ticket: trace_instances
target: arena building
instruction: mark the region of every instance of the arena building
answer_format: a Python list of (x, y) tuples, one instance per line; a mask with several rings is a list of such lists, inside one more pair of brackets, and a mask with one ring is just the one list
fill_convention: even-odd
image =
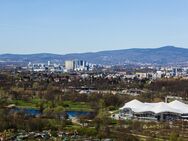
[(175, 100), (169, 103), (160, 102), (156, 103), (144, 103), (139, 101), (135, 99), (127, 103), (122, 107), (121, 106), (119, 116), (120, 118), (139, 119), (149, 120), (160, 121), (168, 121), (182, 119), (188, 119), (188, 105), (184, 103), (177, 100)]

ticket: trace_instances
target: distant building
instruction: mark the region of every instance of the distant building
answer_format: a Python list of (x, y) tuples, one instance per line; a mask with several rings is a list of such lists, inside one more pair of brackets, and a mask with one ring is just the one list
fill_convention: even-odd
[(176, 100), (173, 101), (169, 103), (160, 102), (156, 103), (144, 103), (135, 99), (131, 101), (126, 103), (125, 104), (124, 106), (120, 108), (120, 112), (119, 117), (126, 118), (137, 119), (161, 121), (169, 121), (181, 119), (187, 119), (188, 117), (188, 105), (180, 101)]
[(29, 71), (40, 72), (44, 71), (57, 72), (63, 72), (63, 66), (62, 66), (59, 64), (52, 64), (49, 60), (47, 64), (41, 63), (31, 63), (30, 61), (27, 67), (27, 68)]
[(82, 60), (75, 60), (75, 68), (74, 66), (75, 71), (84, 71), (88, 70), (88, 63), (86, 61)]
[(49, 62), (48, 60), (48, 66), (52, 65), (51, 64), (50, 60)]
[(147, 78), (147, 73), (136, 73), (136, 77), (140, 79), (143, 79)]
[(67, 71), (72, 70), (74, 70), (75, 66), (75, 61), (73, 60), (66, 60), (65, 63), (65, 68)]
[(70, 70), (75, 71), (86, 71), (90, 70), (90, 66), (88, 62), (83, 60), (66, 60), (65, 63), (65, 70), (68, 71), (72, 71)]
[(177, 76), (178, 74), (178, 69), (176, 68), (172, 68), (172, 76)]
[(39, 72), (43, 71), (56, 72), (62, 72), (79, 71), (90, 71), (94, 69), (94, 65), (93, 64), (89, 64), (87, 61), (81, 60), (67, 60), (64, 62), (64, 66), (60, 64), (52, 63), (49, 61), (46, 63), (33, 63), (29, 62), (27, 67), (25, 68), (31, 71)]

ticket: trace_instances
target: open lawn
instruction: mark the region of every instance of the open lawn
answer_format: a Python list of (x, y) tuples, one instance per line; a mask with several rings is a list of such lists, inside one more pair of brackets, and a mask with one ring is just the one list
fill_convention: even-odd
[(91, 106), (87, 103), (83, 102), (79, 102), (67, 101), (63, 101), (63, 105), (66, 109), (68, 112), (68, 110), (73, 111), (92, 111), (92, 110)]
[[(92, 111), (92, 110), (91, 106), (87, 103), (83, 102), (79, 102), (67, 101), (58, 101), (60, 102), (56, 102), (55, 105), (56, 106), (62, 106), (68, 111)], [(40, 103), (43, 101), (40, 99), (32, 99), (28, 101), (20, 100), (13, 100), (8, 103), (13, 104), (14, 104), (18, 107), (27, 108), (38, 108), (40, 107)], [(50, 101), (46, 101), (48, 102), (43, 102), (45, 108), (46, 107), (51, 107), (51, 105), (52, 105)]]

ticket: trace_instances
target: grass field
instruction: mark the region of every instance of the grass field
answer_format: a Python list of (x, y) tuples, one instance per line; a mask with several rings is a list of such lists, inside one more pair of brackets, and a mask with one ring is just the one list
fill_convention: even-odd
[[(92, 109), (90, 105), (88, 103), (84, 102), (80, 102), (66, 101), (58, 101), (60, 102), (56, 102), (55, 105), (56, 106), (62, 106), (68, 111), (92, 111)], [(38, 108), (40, 107), (40, 103), (43, 101), (40, 99), (32, 99), (28, 101), (20, 100), (14, 100), (10, 101), (10, 104), (14, 104), (18, 107), (27, 108)], [(48, 102), (42, 102), (44, 103), (44, 107), (51, 107), (51, 105), (52, 105), (50, 101), (46, 101)]]
[(88, 103), (82, 102), (77, 102), (67, 101), (63, 101), (63, 105), (67, 105), (69, 107), (66, 107), (66, 110), (77, 111), (92, 111), (91, 107)]

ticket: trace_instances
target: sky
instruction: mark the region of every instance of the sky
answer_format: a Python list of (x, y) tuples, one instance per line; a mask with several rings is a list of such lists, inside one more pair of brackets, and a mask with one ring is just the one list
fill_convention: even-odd
[(44, 53), (54, 53), (61, 54), (87, 52), (95, 52), (105, 50), (112, 50), (134, 48), (154, 48), (169, 45), (188, 48), (188, 0), (0, 0), (0, 54), (7, 53), (21, 54)]

